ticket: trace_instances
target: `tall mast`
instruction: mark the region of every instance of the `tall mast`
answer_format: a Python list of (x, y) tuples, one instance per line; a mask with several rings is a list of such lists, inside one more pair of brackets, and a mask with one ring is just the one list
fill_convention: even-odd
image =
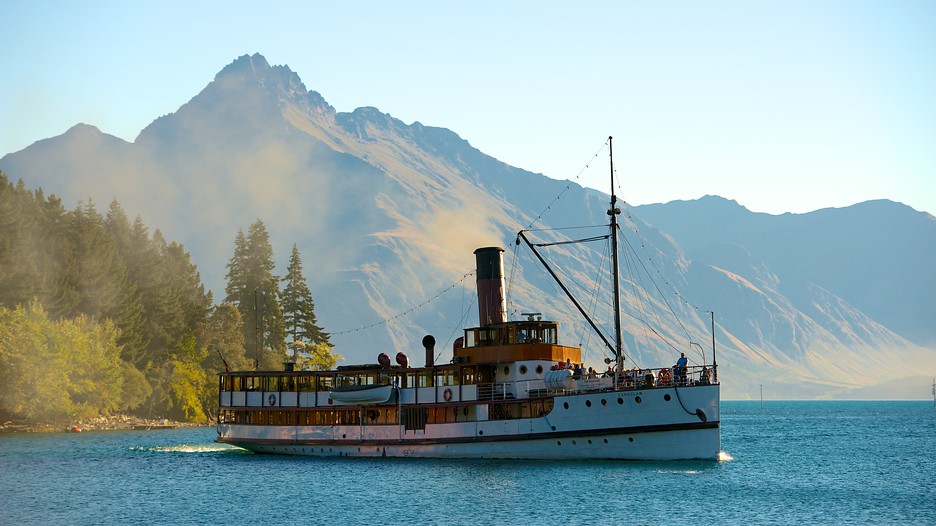
[(613, 300), (615, 331), (615, 349), (616, 367), (617, 371), (623, 370), (623, 360), (620, 309), (619, 275), (618, 262), (618, 226), (617, 217), (621, 212), (620, 208), (616, 206), (617, 199), (614, 188), (614, 176), (613, 159), (612, 136), (608, 137), (611, 179), (611, 197), (610, 208), (607, 213), (610, 217), (611, 238), (612, 250), (612, 275), (614, 294)]

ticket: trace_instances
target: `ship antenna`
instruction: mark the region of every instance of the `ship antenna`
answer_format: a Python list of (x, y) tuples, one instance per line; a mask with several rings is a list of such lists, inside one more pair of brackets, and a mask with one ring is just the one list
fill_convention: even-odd
[(612, 274), (614, 294), (613, 300), (615, 331), (615, 354), (616, 364), (615, 383), (617, 384), (618, 376), (623, 368), (623, 361), (620, 308), (619, 274), (618, 263), (618, 226), (617, 217), (621, 212), (620, 208), (616, 206), (617, 199), (614, 188), (614, 176), (612, 139), (610, 135), (608, 139), (611, 177), (611, 196), (610, 207), (607, 213), (610, 217), (611, 240), (612, 250)]

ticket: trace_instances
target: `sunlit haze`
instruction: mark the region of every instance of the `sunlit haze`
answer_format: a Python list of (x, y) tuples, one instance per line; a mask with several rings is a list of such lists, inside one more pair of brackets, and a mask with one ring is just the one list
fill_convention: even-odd
[(623, 198), (635, 205), (717, 194), (761, 213), (802, 212), (888, 198), (936, 214), (936, 1), (846, 1), (816, 2), (508, 2), (96, 2), (13, 1), (0, 4), (3, 80), (0, 84), (0, 157), (62, 133), (81, 121), (130, 142), (156, 117), (176, 111), (239, 55), (260, 53), (272, 64), (286, 65), (341, 113), (370, 105), (401, 120), (451, 129), (480, 150), (510, 165), (608, 191), (608, 170), (604, 158), (583, 171), (609, 135), (615, 137), (614, 158)]

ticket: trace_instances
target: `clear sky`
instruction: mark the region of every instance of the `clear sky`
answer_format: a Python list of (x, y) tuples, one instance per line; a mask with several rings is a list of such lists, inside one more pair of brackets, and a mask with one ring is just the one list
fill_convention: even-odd
[(287, 65), (340, 112), (371, 105), (405, 122), (449, 128), (480, 150), (516, 167), (608, 191), (606, 158), (582, 170), (611, 134), (622, 197), (634, 205), (717, 194), (761, 213), (803, 212), (886, 197), (936, 215), (936, 0), (559, 2), (548, 1), (250, 2), (161, 2), (12, 0), (0, 2), (0, 72), (0, 156), (61, 133), (80, 121), (131, 142), (156, 117), (175, 111), (208, 84), (219, 70), (242, 54), (261, 53), (273, 65)]

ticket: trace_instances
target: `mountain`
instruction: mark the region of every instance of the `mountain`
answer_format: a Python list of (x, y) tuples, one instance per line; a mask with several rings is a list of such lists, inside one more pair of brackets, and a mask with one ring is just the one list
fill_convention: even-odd
[[(450, 130), (400, 121), (371, 107), (340, 114), (286, 66), (272, 66), (260, 55), (244, 56), (225, 67), (203, 90), (175, 112), (155, 119), (131, 144), (83, 124), (0, 159), (0, 170), (69, 201), (118, 202), (169, 237), (183, 242), (218, 300), (223, 298), (225, 266), (232, 253), (235, 234), (260, 217), (266, 225), (283, 269), (293, 241), (299, 245), (319, 321), (349, 363), (372, 362), (379, 352), (400, 349), (420, 358), (422, 336), (431, 333), (439, 340), (439, 360), (449, 360), (451, 345), (463, 326), (478, 323), (473, 297), (473, 249), (483, 246), (505, 246), (511, 316), (534, 311), (563, 323), (565, 341), (585, 344), (587, 364), (602, 368), (606, 353), (587, 332), (553, 282), (514, 240), (517, 231), (534, 224), (539, 240), (564, 240), (579, 233), (545, 229), (606, 222), (607, 195), (507, 165), (477, 150)], [(925, 258), (932, 251), (933, 218), (894, 203), (875, 202), (799, 216), (754, 214), (720, 197), (626, 209), (623, 229), (632, 251), (623, 264), (625, 341), (630, 365), (647, 366), (670, 362), (690, 345), (711, 354), (710, 309), (715, 311), (717, 354), (725, 398), (752, 397), (762, 383), (789, 397), (828, 396), (936, 368), (933, 329), (922, 322), (934, 306), (922, 299), (936, 292)], [(545, 248), (566, 282), (587, 293), (587, 283), (605, 271), (601, 243)], [(644, 319), (659, 318), (659, 325), (650, 332)], [(644, 297), (638, 285), (664, 294)], [(897, 297), (913, 304), (886, 304)], [(598, 323), (608, 324), (607, 308)]]
[[(710, 196), (694, 201), (683, 201), (637, 207), (641, 217), (670, 234), (691, 258), (718, 262), (724, 268), (739, 269), (757, 262), (776, 275), (779, 290), (799, 309), (814, 315), (814, 286), (833, 292), (850, 305), (892, 330), (922, 346), (936, 346), (936, 303), (932, 294), (936, 287), (936, 274), (923, 262), (936, 261), (936, 218), (902, 204), (884, 200), (870, 201), (839, 209), (826, 209), (804, 214), (773, 215), (753, 213), (733, 201)], [(743, 256), (729, 247), (745, 247)]]

